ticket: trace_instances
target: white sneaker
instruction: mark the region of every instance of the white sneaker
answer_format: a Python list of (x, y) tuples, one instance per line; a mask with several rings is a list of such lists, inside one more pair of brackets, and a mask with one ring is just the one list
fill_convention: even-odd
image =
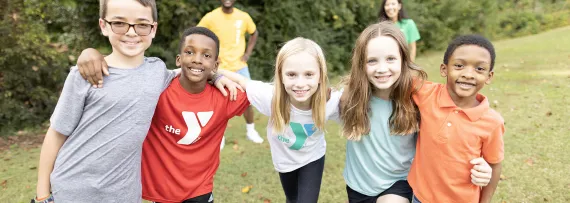
[(220, 151), (224, 148), (225, 142), (225, 136), (223, 136), (220, 147)]
[(264, 139), (261, 137), (260, 136), (256, 130), (249, 130), (251, 131), (247, 131), (247, 139), (251, 140), (252, 142), (260, 144), (261, 143), (263, 143)]

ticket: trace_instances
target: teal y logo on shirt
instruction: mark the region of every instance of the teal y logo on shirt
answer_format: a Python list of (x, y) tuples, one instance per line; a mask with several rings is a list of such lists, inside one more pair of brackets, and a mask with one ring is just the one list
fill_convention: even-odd
[(292, 130), (296, 137), (295, 143), (291, 146), (289, 148), (294, 150), (298, 150), (302, 148), (304, 145), (308, 137), (314, 134), (315, 131), (314, 124), (305, 124), (303, 125), (299, 123), (291, 122), (290, 121), (290, 126)]

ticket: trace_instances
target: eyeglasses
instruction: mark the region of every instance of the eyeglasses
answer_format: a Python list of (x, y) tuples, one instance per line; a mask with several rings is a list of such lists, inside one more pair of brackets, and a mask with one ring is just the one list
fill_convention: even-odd
[(111, 26), (111, 29), (114, 33), (119, 34), (126, 34), (132, 26), (134, 30), (137, 35), (142, 36), (146, 36), (150, 34), (154, 26), (155, 25), (149, 24), (132, 24), (124, 22), (118, 21), (107, 21), (106, 19), (102, 19)]

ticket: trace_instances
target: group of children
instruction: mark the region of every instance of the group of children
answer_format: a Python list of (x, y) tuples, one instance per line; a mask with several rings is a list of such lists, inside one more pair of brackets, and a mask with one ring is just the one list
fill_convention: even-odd
[[(326, 144), (324, 136), (325, 120), (334, 120), (342, 124), (342, 135), (347, 138), (344, 176), (349, 203), (389, 202), (490, 202), (499, 178), (503, 156), (504, 121), (501, 116), (490, 108), (486, 97), (477, 92), (492, 80), (495, 55), (494, 48), (488, 40), (476, 35), (461, 36), (450, 42), (439, 71), (447, 80), (446, 85), (426, 81), (426, 73), (411, 61), (406, 40), (398, 28), (390, 22), (382, 22), (368, 26), (360, 35), (355, 43), (350, 72), (339, 91), (329, 87), (325, 57), (319, 45), (309, 39), (296, 38), (287, 42), (277, 54), (274, 82), (270, 83), (250, 80), (230, 71), (218, 70), (219, 38), (207, 28), (193, 27), (183, 32), (176, 60), (179, 71), (169, 71), (158, 58), (144, 57), (144, 51), (149, 47), (157, 29), (156, 6), (154, 0), (102, 0), (99, 24), (102, 32), (109, 39), (114, 52), (103, 58), (110, 67), (103, 87), (98, 89), (81, 77), (83, 72), (102, 71), (100, 66), (72, 68), (52, 117), (41, 153), (36, 197), (32, 202), (140, 202), (141, 198), (156, 202), (213, 202), (213, 178), (219, 165), (220, 144), (229, 119), (243, 113), (251, 104), (261, 113), (270, 117), (267, 131), (274, 167), (278, 171), (287, 202), (317, 203), (324, 167)], [(231, 89), (233, 101), (223, 96), (223, 88), (216, 90), (209, 80), (220, 87), (224, 84)], [(99, 52), (84, 53), (80, 58), (99, 59)], [(245, 94), (236, 90), (232, 80), (245, 88)]]

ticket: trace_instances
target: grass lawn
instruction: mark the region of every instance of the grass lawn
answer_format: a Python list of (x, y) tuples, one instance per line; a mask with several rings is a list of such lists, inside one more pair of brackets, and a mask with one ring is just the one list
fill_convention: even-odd
[[(503, 163), (503, 174), (493, 202), (570, 202), (570, 156), (566, 155), (570, 148), (568, 117), (570, 112), (570, 26), (522, 38), (496, 42), (497, 56), (495, 77), (491, 85), (484, 88), (483, 93), (488, 96), (493, 106), (505, 118), (507, 131), (505, 137), (505, 159)], [(214, 194), (217, 202), (281, 202), (285, 201), (277, 173), (273, 169), (268, 142), (258, 145), (245, 140), (245, 128), (243, 118), (233, 118), (226, 132), (226, 146), (221, 155), (221, 164), (216, 176)], [(28, 149), (14, 145), (8, 150), (0, 151), (0, 202), (28, 202), (35, 193), (39, 147)], [(327, 156), (320, 198), (320, 202), (346, 202), (345, 184), (342, 177), (345, 155), (345, 140), (339, 136), (339, 125), (330, 122), (327, 126)], [(431, 80), (443, 82), (438, 71), (443, 55), (441, 51), (420, 56), (418, 63), (427, 70)], [(267, 118), (257, 114), (256, 129), (264, 136)], [(249, 192), (245, 193), (241, 189), (251, 185)]]

